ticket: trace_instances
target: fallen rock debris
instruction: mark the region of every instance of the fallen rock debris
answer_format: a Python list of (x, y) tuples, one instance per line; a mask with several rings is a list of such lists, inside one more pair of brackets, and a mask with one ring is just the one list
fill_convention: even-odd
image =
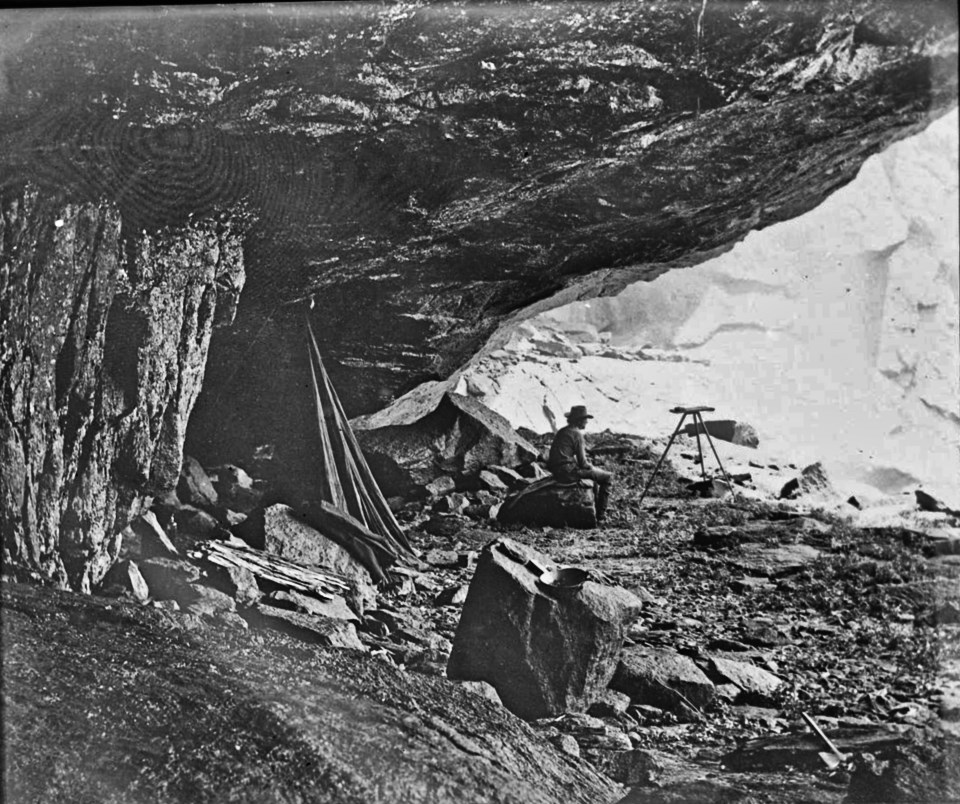
[[(411, 497), (391, 500), (420, 558), (405, 559), (375, 578), (355, 555), (320, 532), (353, 526), (327, 514), (312, 520), (286, 505), (252, 506), (242, 513), (200, 502), (205, 484), (200, 465), (189, 461), (179, 497), (168, 495), (124, 533), (123, 559), (106, 578), (101, 592), (180, 612), (187, 622), (277, 630), (313, 645), (356, 651), (416, 673), (450, 679), (518, 715), (572, 761), (585, 761), (619, 784), (680, 800), (686, 795), (742, 796), (757, 788), (756, 773), (784, 790), (812, 782), (824, 802), (865, 801), (885, 784), (917, 794), (917, 755), (931, 762), (930, 791), (956, 784), (948, 757), (958, 720), (960, 608), (955, 521), (924, 533), (913, 528), (858, 528), (786, 500), (704, 499), (671, 470), (658, 477), (643, 510), (634, 504), (658, 456), (637, 439), (603, 433), (587, 439), (594, 459), (614, 468), (619, 480), (610, 523), (601, 531), (572, 527), (568, 521), (530, 527), (496, 514), (505, 502), (553, 483), (537, 461), (476, 466), (478, 484), (440, 475)], [(217, 470), (218, 498), (258, 504), (264, 497), (242, 470)], [(588, 581), (567, 594), (542, 586), (534, 567), (587, 567)], [(824, 491), (819, 470), (804, 471), (811, 490)]]

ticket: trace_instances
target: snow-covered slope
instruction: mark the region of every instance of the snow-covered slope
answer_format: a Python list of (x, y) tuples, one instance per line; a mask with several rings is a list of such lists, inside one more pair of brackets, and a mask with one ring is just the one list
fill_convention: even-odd
[[(920, 486), (951, 499), (960, 496), (960, 289), (958, 215), (958, 117), (955, 111), (866, 162), (857, 178), (805, 216), (752, 234), (726, 254), (707, 263), (635, 285), (617, 297), (574, 304), (543, 315), (514, 337), (506, 350), (482, 357), (465, 373), (472, 391), (517, 426), (549, 430), (544, 402), (557, 418), (573, 404), (584, 402), (598, 415), (594, 426), (649, 436), (669, 435), (677, 419), (668, 409), (678, 403), (714, 405), (716, 417), (747, 421), (758, 430), (764, 453), (789, 456), (796, 462), (824, 461), (836, 485), (865, 483), (890, 494)], [(537, 346), (537, 328), (569, 331), (573, 349)], [(633, 360), (638, 346), (657, 360)]]

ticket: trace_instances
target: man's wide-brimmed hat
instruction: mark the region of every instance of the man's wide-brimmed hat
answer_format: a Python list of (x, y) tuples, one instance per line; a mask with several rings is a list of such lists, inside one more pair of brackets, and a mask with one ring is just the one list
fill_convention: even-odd
[(567, 421), (576, 421), (594, 418), (593, 416), (588, 414), (586, 406), (581, 405), (577, 405), (572, 407), (570, 411), (566, 415)]

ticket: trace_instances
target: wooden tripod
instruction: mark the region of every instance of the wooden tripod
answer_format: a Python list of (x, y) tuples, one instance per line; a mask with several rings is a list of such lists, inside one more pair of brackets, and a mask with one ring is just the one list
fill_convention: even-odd
[(725, 479), (734, 495), (733, 483), (727, 474), (716, 450), (711, 437), (702, 419), (702, 412), (713, 412), (715, 408), (707, 406), (681, 407), (671, 408), (670, 413), (682, 414), (679, 421), (652, 473), (645, 486), (638, 504), (641, 505), (669, 450), (680, 431), (687, 416), (692, 416), (697, 440), (699, 463), (703, 480), (707, 480), (700, 436), (701, 431), (704, 433)]

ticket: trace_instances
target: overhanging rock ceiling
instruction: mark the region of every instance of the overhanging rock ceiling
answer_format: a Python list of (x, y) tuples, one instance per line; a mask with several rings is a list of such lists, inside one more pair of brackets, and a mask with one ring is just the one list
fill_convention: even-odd
[(4, 12), (0, 116), (0, 177), (4, 190), (28, 182), (90, 200), (105, 197), (119, 207), (126, 233), (172, 227), (212, 213), (244, 216), (247, 283), (234, 327), (216, 334), (195, 422), (200, 450), (228, 437), (248, 443), (280, 437), (298, 411), (307, 357), (302, 327), (307, 303), (333, 378), (351, 415), (376, 409), (425, 378), (446, 376), (474, 352), (505, 317), (565, 290), (567, 297), (605, 293), (728, 248), (749, 231), (800, 214), (851, 179), (866, 157), (957, 105), (957, 19), (952, 4), (933, 2), (630, 2), (600, 3), (374, 3)]

